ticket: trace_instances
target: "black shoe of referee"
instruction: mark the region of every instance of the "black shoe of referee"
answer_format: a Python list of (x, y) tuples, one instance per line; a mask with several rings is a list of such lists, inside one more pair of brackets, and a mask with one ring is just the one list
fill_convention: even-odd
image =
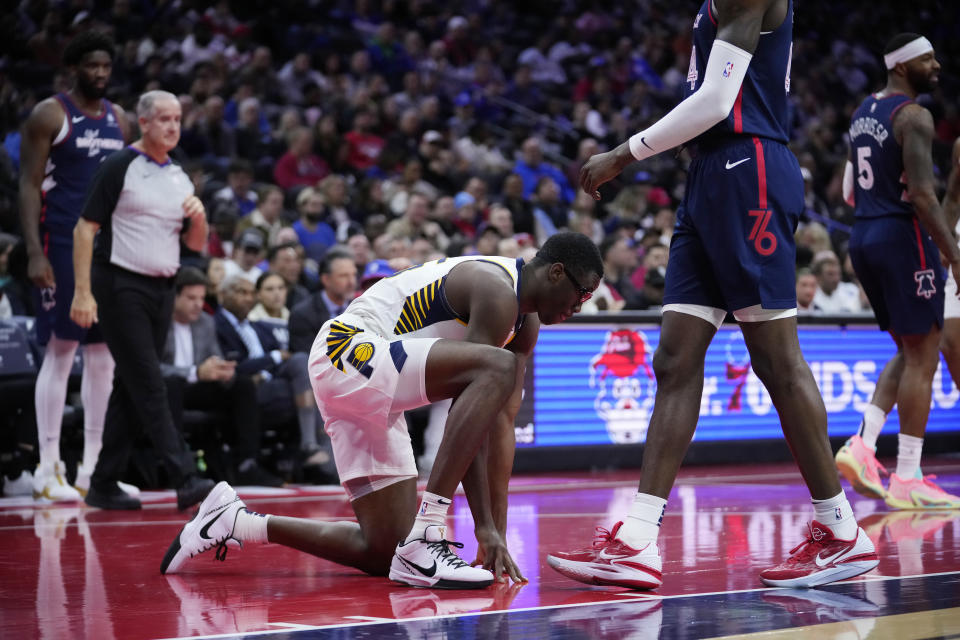
[(86, 504), (97, 508), (109, 510), (137, 510), (141, 509), (141, 501), (137, 498), (131, 496), (126, 493), (114, 482), (109, 485), (102, 487), (92, 484), (89, 489), (85, 498)]
[(195, 475), (190, 475), (176, 491), (177, 499), (177, 508), (182, 511), (200, 502), (210, 491), (216, 484), (213, 480)]

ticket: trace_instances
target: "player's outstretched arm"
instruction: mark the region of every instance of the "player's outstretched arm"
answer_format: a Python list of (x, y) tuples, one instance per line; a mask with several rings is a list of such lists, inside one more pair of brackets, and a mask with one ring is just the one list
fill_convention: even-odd
[(601, 199), (597, 188), (613, 178), (634, 161), (640, 161), (680, 145), (705, 132), (728, 116), (734, 105), (759, 38), (764, 14), (773, 0), (716, 0), (718, 15), (718, 34), (708, 58), (702, 86), (652, 126), (636, 134), (613, 150), (591, 157), (581, 170), (579, 178), (581, 188), (596, 199)]

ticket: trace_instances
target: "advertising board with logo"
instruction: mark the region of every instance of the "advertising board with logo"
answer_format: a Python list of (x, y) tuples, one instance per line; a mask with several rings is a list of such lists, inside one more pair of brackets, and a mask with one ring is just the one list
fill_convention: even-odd
[[(524, 405), (517, 422), (518, 447), (639, 443), (645, 440), (657, 388), (652, 364), (661, 331), (658, 324), (567, 324), (555, 327), (542, 327), (534, 358), (533, 371), (528, 373)], [(895, 352), (890, 336), (873, 325), (828, 326), (800, 325), (799, 342), (823, 396), (828, 415), (828, 428), (831, 436), (846, 436), (854, 434), (883, 365)], [(750, 357), (739, 328), (723, 325), (708, 350), (695, 441), (750, 440), (782, 438), (778, 415), (763, 385), (751, 369)], [(942, 360), (935, 377), (928, 433), (955, 431), (960, 423), (960, 396)], [(899, 423), (894, 409), (883, 432), (896, 432)]]

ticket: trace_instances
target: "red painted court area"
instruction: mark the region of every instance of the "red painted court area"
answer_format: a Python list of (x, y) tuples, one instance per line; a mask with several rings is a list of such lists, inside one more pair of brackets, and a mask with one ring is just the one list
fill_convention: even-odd
[[(508, 544), (530, 583), (459, 592), (408, 588), (274, 545), (231, 548), (224, 563), (217, 562), (212, 551), (189, 561), (179, 575), (161, 576), (158, 568), (165, 549), (189, 515), (177, 513), (169, 493), (147, 493), (144, 511), (106, 512), (77, 505), (36, 507), (30, 499), (0, 499), (0, 607), (4, 638), (88, 638), (98, 640), (221, 636), (313, 638), (500, 638), (699, 638), (774, 631), (797, 637), (956, 637), (960, 632), (960, 512), (890, 512), (885, 504), (849, 493), (857, 516), (881, 553), (880, 567), (863, 577), (809, 591), (764, 588), (756, 576), (761, 569), (780, 561), (802, 538), (811, 513), (808, 496), (793, 465), (698, 467), (684, 472), (670, 499), (660, 540), (664, 559), (664, 585), (653, 593), (588, 587), (555, 574), (545, 563), (546, 552), (590, 545), (595, 525), (610, 527), (625, 511), (635, 491), (635, 472), (516, 477), (511, 485)], [(241, 497), (256, 511), (331, 520), (351, 519), (352, 511), (339, 487), (239, 490)], [(475, 548), (467, 502), (458, 495), (450, 521), (452, 537), (466, 544), (461, 555), (472, 560)], [(952, 493), (960, 492), (960, 463), (955, 457), (926, 460), (923, 468)]]

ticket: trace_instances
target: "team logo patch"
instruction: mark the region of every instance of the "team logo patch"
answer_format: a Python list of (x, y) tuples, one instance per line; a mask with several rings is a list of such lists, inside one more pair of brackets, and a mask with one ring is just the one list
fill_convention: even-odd
[(362, 342), (354, 346), (347, 357), (347, 362), (357, 369), (357, 371), (369, 379), (373, 372), (373, 368), (367, 363), (373, 356), (375, 352), (374, 344), (367, 342)]
[(923, 297), (928, 300), (934, 296), (937, 292), (935, 281), (935, 275), (933, 269), (927, 269), (914, 272), (914, 279), (917, 283), (917, 287), (916, 296)]
[(722, 73), (723, 78), (727, 78), (731, 75), (734, 65), (733, 61), (728, 61), (726, 64)]
[(842, 515), (841, 508), (836, 506), (835, 511), (835, 517), (837, 521), (842, 520)]

